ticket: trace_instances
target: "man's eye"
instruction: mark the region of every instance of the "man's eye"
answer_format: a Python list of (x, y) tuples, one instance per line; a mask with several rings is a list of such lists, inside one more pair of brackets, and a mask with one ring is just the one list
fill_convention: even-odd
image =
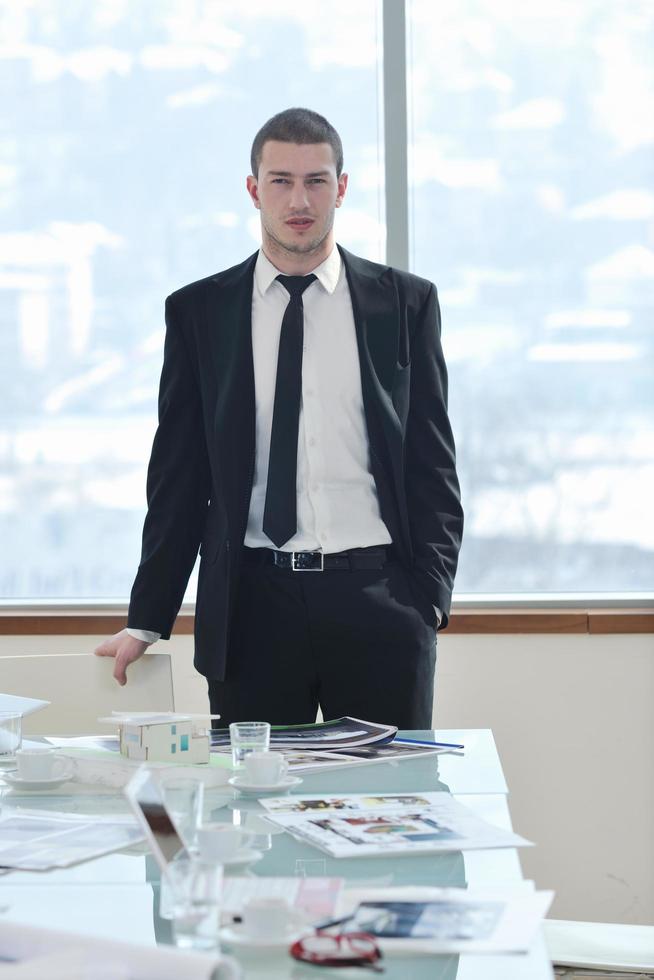
[(274, 183), (288, 183), (287, 179), (283, 178), (275, 178), (271, 181)]
[(308, 181), (308, 182), (312, 184), (319, 184), (324, 183), (326, 182), (324, 178), (313, 178)]

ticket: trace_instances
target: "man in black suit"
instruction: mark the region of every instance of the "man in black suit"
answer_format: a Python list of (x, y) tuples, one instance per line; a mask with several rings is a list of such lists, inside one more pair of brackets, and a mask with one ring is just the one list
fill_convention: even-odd
[(364, 260), (335, 245), (332, 221), (347, 192), (340, 137), (324, 117), (305, 109), (290, 109), (268, 120), (253, 142), (248, 192), (261, 217), (262, 250), (238, 265), (178, 290), (167, 299), (165, 348), (159, 399), (159, 421), (149, 466), (142, 556), (131, 596), (127, 628), (96, 649), (96, 654), (115, 657), (114, 677), (124, 685), (127, 666), (143, 654), (149, 642), (170, 636), (199, 548), (201, 557), (195, 614), (195, 666), (208, 680), (211, 708), (223, 722), (257, 718), (280, 724), (313, 722), (319, 704), (326, 719), (347, 714), (410, 729), (431, 726), (437, 628), (446, 626), (463, 524), (452, 434), (447, 414), (447, 377), (440, 340), (440, 317), (435, 286), (416, 276)]

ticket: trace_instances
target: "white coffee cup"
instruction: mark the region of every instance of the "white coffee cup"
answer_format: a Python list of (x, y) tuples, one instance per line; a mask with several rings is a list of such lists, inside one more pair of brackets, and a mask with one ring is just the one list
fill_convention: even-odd
[(228, 823), (209, 823), (200, 826), (197, 831), (197, 844), (202, 860), (208, 862), (221, 863), (235, 856), (242, 848), (247, 847), (251, 840), (253, 835), (239, 827)]
[(255, 785), (275, 785), (281, 782), (288, 773), (288, 764), (281, 752), (251, 752), (243, 761), (245, 772), (245, 782)]
[(281, 897), (260, 897), (249, 900), (244, 906), (241, 913), (242, 917), (243, 929), (246, 933), (254, 938), (263, 939), (269, 939), (283, 937), (294, 926), (299, 926), (299, 917), (287, 900)]
[(47, 780), (64, 777), (68, 774), (72, 774), (72, 765), (70, 760), (54, 753), (52, 748), (43, 745), (43, 747), (23, 748), (16, 751), (16, 760), (19, 778), (31, 781)]

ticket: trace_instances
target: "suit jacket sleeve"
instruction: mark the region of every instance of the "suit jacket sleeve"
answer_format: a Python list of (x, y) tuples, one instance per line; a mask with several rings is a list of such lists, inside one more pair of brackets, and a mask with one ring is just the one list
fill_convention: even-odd
[(147, 511), (143, 530), (141, 558), (131, 595), (127, 626), (159, 632), (163, 639), (168, 639), (181, 604), (197, 554), (206, 517), (210, 488), (210, 473), (205, 440), (200, 389), (183, 333), (182, 324), (172, 298), (168, 297), (166, 304), (166, 334), (158, 406), (158, 427), (154, 438), (147, 478)]
[(431, 284), (427, 297), (419, 312), (411, 348), (411, 371), (410, 398), (405, 447), (405, 479), (409, 524), (414, 556), (413, 579), (422, 592), (443, 614), (441, 629), (447, 625), (463, 527), (463, 514), (455, 465), (455, 446), (447, 411), (447, 372), (440, 339), (441, 325), (436, 288)]

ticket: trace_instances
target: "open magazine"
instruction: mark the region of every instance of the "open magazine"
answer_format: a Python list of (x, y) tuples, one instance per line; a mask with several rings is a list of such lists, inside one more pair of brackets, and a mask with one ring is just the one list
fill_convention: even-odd
[[(271, 730), (270, 743), (272, 748), (321, 749), (327, 751), (332, 749), (351, 748), (374, 744), (383, 744), (392, 741), (398, 731), (397, 727), (370, 722), (350, 717), (341, 718), (316, 724), (309, 724), (290, 726), (273, 726)], [(211, 733), (211, 745), (217, 749), (230, 743), (229, 729), (214, 729)]]
[(259, 800), (267, 812), (266, 819), (336, 858), (413, 854), (530, 845), (528, 841), (514, 833), (490, 824), (445, 792), (417, 792), (411, 793), (381, 795), (363, 794), (348, 794), (317, 796), (294, 795)]
[(535, 892), (532, 882), (520, 882), (486, 888), (440, 888), (417, 886), (353, 889), (343, 894), (338, 906), (341, 914), (321, 926), (336, 927), (343, 933), (362, 931), (374, 935), (384, 953), (403, 952), (434, 954), (463, 953), (523, 953), (528, 951), (553, 898), (553, 892)]

